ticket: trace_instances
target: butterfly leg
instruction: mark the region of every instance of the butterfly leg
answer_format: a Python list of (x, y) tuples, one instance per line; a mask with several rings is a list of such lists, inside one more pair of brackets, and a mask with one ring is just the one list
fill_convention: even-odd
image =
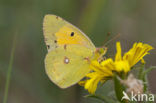
[(105, 55), (107, 51), (107, 47), (103, 47), (101, 48), (97, 48), (96, 51), (96, 56), (97, 54), (96, 59), (100, 62), (106, 59), (107, 58), (103, 56)]

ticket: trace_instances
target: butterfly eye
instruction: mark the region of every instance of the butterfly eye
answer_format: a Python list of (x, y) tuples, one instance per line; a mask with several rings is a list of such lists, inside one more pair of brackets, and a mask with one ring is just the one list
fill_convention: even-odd
[(74, 32), (71, 32), (71, 37), (74, 36)]

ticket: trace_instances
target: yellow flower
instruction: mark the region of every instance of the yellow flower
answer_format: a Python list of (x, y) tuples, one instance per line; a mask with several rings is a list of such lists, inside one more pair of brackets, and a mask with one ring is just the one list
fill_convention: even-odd
[(125, 53), (123, 57), (122, 56), (121, 48), (120, 43), (121, 42), (117, 42), (116, 44), (117, 52), (115, 57), (115, 61), (116, 69), (118, 72), (124, 71), (125, 73), (129, 72), (131, 67), (135, 65), (135, 64), (141, 60), (142, 63), (146, 63), (145, 62), (143, 59), (144, 56), (150, 53), (147, 52), (150, 51), (152, 48), (153, 50), (153, 47), (147, 44), (139, 43), (134, 43), (133, 47), (126, 53)]
[(117, 61), (113, 62), (115, 63), (115, 71), (118, 72), (122, 72), (122, 70), (125, 74), (126, 73), (130, 70), (130, 68), (129, 64), (127, 60), (120, 60), (122, 61)]
[(95, 93), (97, 86), (99, 82), (103, 82), (102, 83), (109, 79), (110, 79), (114, 76), (114, 72), (115, 72), (119, 73), (123, 71), (125, 73), (129, 72), (132, 66), (133, 66), (138, 62), (141, 60), (145, 63), (145, 61), (143, 59), (144, 56), (147, 55), (149, 50), (153, 49), (151, 45), (140, 43), (135, 43), (131, 49), (126, 53), (125, 53), (123, 57), (122, 56), (122, 52), (120, 42), (117, 42), (116, 45), (117, 52), (115, 56), (115, 60), (114, 61), (110, 58), (103, 61), (99, 63), (98, 59), (96, 60), (92, 60), (90, 66), (90, 67), (92, 70), (91, 72), (86, 75), (86, 80), (79, 82), (79, 84), (84, 86), (84, 88), (88, 90), (91, 94)]
[(120, 42), (117, 42), (116, 45), (117, 52), (115, 57), (115, 61), (114, 61), (116, 69), (114, 70), (118, 72), (124, 71), (126, 73), (130, 70), (130, 66), (127, 60), (123, 60), (122, 56), (122, 52)]
[(139, 43), (134, 43), (133, 48), (132, 46), (132, 50), (131, 48), (127, 53), (124, 54), (123, 58), (124, 60), (128, 60), (130, 67), (134, 66), (135, 64), (141, 60), (144, 61), (143, 58), (145, 55), (149, 54), (148, 50), (149, 52), (152, 48), (153, 50), (153, 47), (147, 44)]
[(114, 64), (112, 59), (108, 59), (100, 63), (98, 61), (94, 60), (92, 61), (90, 67), (93, 71), (87, 74), (86, 77), (87, 79), (83, 81), (80, 81), (79, 84), (83, 86), (84, 86), (84, 88), (88, 90), (90, 94), (91, 93), (92, 94), (96, 91), (98, 83), (100, 82), (104, 83), (105, 81), (109, 79), (113, 76), (113, 72), (111, 72), (115, 69)]

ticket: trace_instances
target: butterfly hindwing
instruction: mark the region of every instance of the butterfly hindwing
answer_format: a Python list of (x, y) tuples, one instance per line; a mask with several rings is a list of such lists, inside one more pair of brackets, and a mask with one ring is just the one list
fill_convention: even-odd
[(45, 60), (46, 72), (51, 80), (57, 85), (62, 88), (66, 88), (76, 83), (82, 79), (90, 70), (89, 66), (89, 62), (87, 58), (91, 58), (93, 54), (93, 52), (89, 49), (80, 45), (70, 45), (65, 48), (63, 47), (65, 46), (61, 46), (52, 51), (48, 53)]

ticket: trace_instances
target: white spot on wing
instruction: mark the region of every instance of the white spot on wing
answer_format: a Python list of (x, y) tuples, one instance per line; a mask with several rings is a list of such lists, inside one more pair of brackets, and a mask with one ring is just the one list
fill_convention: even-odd
[(69, 58), (65, 57), (64, 59), (64, 63), (67, 64), (69, 63)]

